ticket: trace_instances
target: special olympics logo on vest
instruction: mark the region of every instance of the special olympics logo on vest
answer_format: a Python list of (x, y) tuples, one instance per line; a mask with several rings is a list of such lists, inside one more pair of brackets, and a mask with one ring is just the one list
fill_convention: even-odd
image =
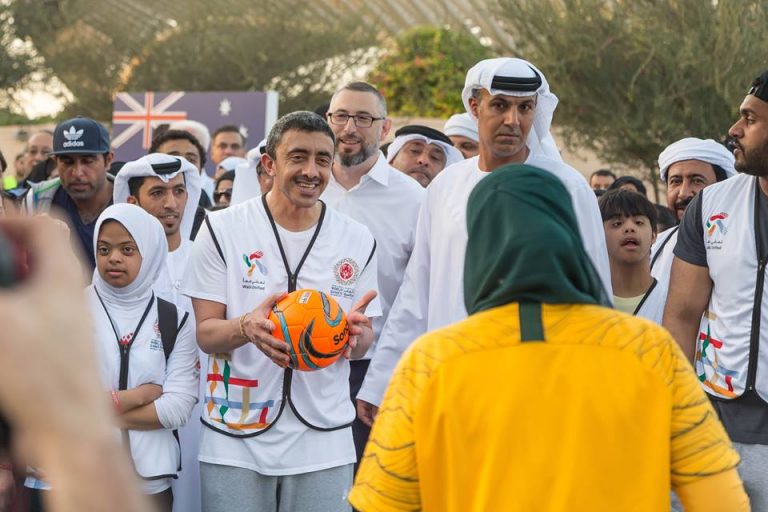
[(358, 264), (353, 260), (349, 258), (345, 258), (336, 263), (334, 268), (334, 272), (337, 283), (348, 286), (352, 286), (356, 282), (359, 272)]
[(356, 262), (350, 258), (343, 258), (334, 265), (334, 276), (337, 283), (331, 286), (330, 295), (339, 298), (343, 298), (350, 299), (354, 297), (354, 286), (359, 276), (359, 268)]
[(722, 248), (723, 238), (727, 233), (726, 219), (730, 216), (726, 212), (721, 212), (709, 217), (705, 225), (706, 229), (706, 236), (705, 245), (708, 250), (719, 250)]

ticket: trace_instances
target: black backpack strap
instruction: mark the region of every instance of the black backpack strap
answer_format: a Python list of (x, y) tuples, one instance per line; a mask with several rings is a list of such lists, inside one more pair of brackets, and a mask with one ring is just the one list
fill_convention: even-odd
[[(160, 298), (157, 299), (158, 315), (158, 323), (166, 363), (172, 352), (179, 333), (184, 326), (188, 319), (190, 313), (186, 312), (178, 324), (178, 312), (176, 306), (172, 303)], [(172, 430), (174, 437), (180, 446), (179, 434), (177, 430)], [(182, 469), (180, 456), (177, 471), (181, 471)]]
[(172, 303), (160, 298), (157, 299), (158, 315), (158, 324), (163, 347), (164, 354), (167, 361), (174, 347), (179, 332), (188, 319), (189, 313), (185, 313), (180, 324), (178, 322), (178, 314), (176, 306)]

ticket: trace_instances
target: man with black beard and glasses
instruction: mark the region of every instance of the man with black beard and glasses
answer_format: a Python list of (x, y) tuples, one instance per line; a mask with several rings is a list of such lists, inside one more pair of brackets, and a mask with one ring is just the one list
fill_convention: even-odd
[[(370, 230), (377, 242), (379, 254), (377, 276), (379, 286), (382, 315), (373, 320), (373, 332), (377, 340), (400, 287), (414, 244), (419, 209), (425, 194), (418, 182), (389, 165), (385, 157), (378, 148), (390, 129), (391, 123), (387, 116), (385, 99), (375, 87), (365, 82), (353, 82), (342, 87), (333, 96), (326, 117), (336, 137), (336, 157), (328, 185), (321, 197), (328, 205), (362, 223)], [(354, 402), (376, 348), (374, 344), (362, 359), (350, 362), (350, 396)], [(357, 417), (352, 426), (358, 461), (361, 457), (370, 428)]]
[(696, 373), (742, 459), (739, 470), (754, 510), (768, 511), (768, 380), (762, 377), (768, 369), (768, 343), (768, 329), (761, 329), (761, 325), (768, 325), (768, 299), (764, 285), (768, 251), (768, 70), (754, 80), (740, 108), (740, 117), (728, 132), (734, 140), (735, 169), (743, 174), (705, 188), (695, 197), (686, 210), (680, 226), (663, 324), (672, 334), (694, 366)]

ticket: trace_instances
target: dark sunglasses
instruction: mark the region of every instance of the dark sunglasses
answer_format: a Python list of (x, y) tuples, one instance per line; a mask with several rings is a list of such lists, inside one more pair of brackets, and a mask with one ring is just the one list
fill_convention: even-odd
[(224, 189), (226, 190), (219, 191), (215, 191), (213, 195), (215, 201), (219, 201), (222, 196), (225, 196), (226, 198), (231, 200), (232, 193), (232, 189)]

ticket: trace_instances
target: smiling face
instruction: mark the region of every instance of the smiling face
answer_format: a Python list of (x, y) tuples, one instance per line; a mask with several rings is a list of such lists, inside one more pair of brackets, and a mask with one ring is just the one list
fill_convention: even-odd
[(612, 264), (633, 265), (640, 263), (649, 257), (651, 245), (656, 238), (650, 220), (645, 215), (638, 215), (630, 216), (618, 215), (604, 221), (604, 227), (609, 258)]
[(338, 160), (343, 167), (353, 167), (361, 164), (378, 156), (380, 143), (389, 131), (391, 124), (390, 119), (377, 119), (385, 116), (380, 102), (376, 95), (370, 92), (347, 90), (341, 90), (333, 96), (328, 113), (335, 114), (361, 115), (375, 118), (370, 127), (357, 127), (355, 119), (350, 117), (344, 125), (336, 124), (329, 119), (329, 124), (336, 137), (336, 144)]
[(142, 258), (135, 241), (123, 225), (114, 220), (108, 220), (102, 224), (98, 235), (96, 253), (96, 263), (99, 274), (106, 283), (117, 288), (122, 288), (132, 283), (138, 275), (142, 264)]
[(283, 134), (275, 151), (275, 160), (267, 154), (262, 155), (262, 164), (269, 175), (273, 177), (272, 193), (279, 192), (280, 202), (287, 201), (292, 208), (309, 208), (314, 207), (328, 182), (334, 157), (334, 142), (328, 134), (321, 132), (307, 132), (296, 130), (288, 130)]
[(481, 161), (489, 171), (501, 165), (508, 163), (521, 163), (525, 161), (528, 153), (526, 144), (535, 116), (537, 96), (525, 96), (491, 95), (487, 90), (481, 89), (478, 97), (470, 97), (469, 104), (473, 115), (477, 118)]
[(152, 176), (144, 178), (136, 196), (129, 196), (127, 202), (138, 205), (147, 212), (156, 217), (161, 223), (168, 238), (178, 235), (188, 197), (183, 173), (180, 173), (166, 183), (158, 177)]

